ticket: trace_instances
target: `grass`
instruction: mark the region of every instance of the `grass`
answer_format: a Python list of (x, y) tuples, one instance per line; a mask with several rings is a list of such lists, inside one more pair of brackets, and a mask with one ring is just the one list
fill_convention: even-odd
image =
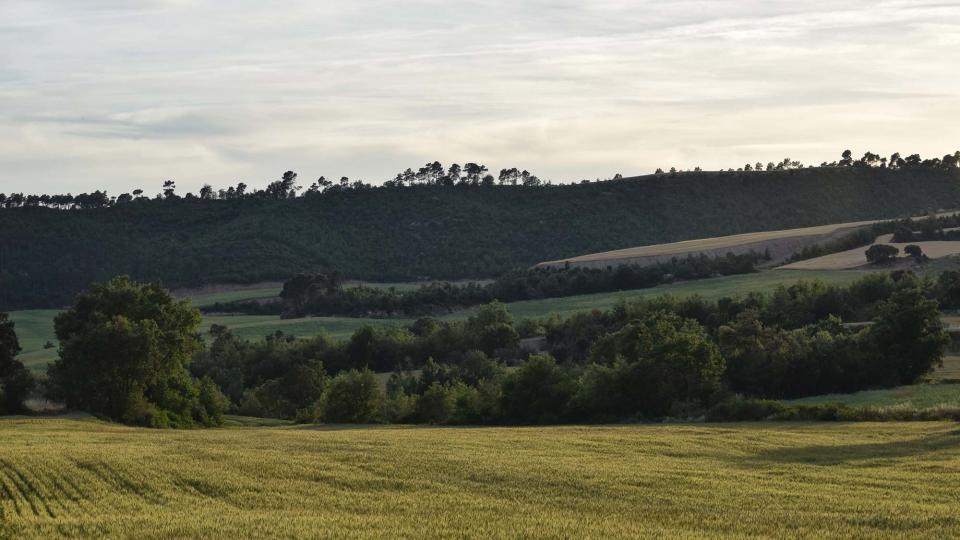
[(194, 294), (189, 296), (195, 306), (200, 307), (209, 306), (218, 303), (224, 303), (275, 298), (280, 294), (282, 287), (276, 286), (259, 288), (199, 294)]
[(806, 271), (776, 270), (750, 274), (722, 277), (677, 283), (645, 289), (518, 302), (507, 304), (508, 308), (516, 318), (540, 318), (555, 313), (565, 316), (573, 313), (595, 309), (605, 310), (611, 308), (621, 300), (630, 300), (653, 297), (669, 294), (679, 297), (698, 295), (714, 300), (726, 296), (736, 296), (752, 292), (769, 292), (774, 290), (777, 286), (794, 283), (800, 280), (820, 280), (832, 285), (846, 285), (864, 276), (866, 272), (842, 271)]
[(312, 337), (323, 334), (335, 339), (347, 338), (364, 325), (377, 326), (401, 325), (410, 323), (411, 319), (374, 319), (339, 317), (314, 317), (291, 319), (282, 319), (277, 316), (227, 315), (212, 315), (203, 317), (203, 329), (207, 330), (211, 324), (220, 324), (228, 327), (239, 337), (246, 339), (257, 339), (277, 331), (303, 338)]
[(9, 314), (14, 324), (22, 352), (18, 357), (29, 369), (36, 371), (44, 370), (46, 365), (57, 358), (57, 348), (44, 349), (44, 345), (49, 341), (55, 345), (57, 342), (53, 326), (53, 320), (59, 311), (55, 310), (27, 310), (13, 312)]
[[(282, 286), (272, 285), (220, 292), (202, 293), (191, 293), (187, 297), (191, 299), (194, 305), (198, 307), (204, 307), (219, 303), (224, 303), (277, 298), (282, 290)], [(393, 288), (399, 291), (409, 291), (414, 290), (431, 282), (373, 282), (351, 281), (346, 283), (346, 287), (360, 285), (377, 288)], [(492, 280), (463, 280), (455, 283), (467, 283), (472, 282), (480, 284), (487, 284)]]
[(897, 387), (890, 389), (865, 391), (849, 394), (833, 394), (809, 397), (787, 401), (791, 405), (842, 404), (854, 407), (907, 407), (922, 409), (944, 406), (960, 406), (960, 384), (950, 383), (931, 383)]
[(305, 537), (370, 538), (635, 538), (665, 537), (900, 538), (911, 536), (940, 538), (960, 536), (960, 516), (956, 511), (957, 478), (960, 474), (960, 433), (954, 423), (923, 423), (667, 425), (519, 428), (426, 428), (329, 426), (250, 427), (184, 431), (152, 431), (104, 424), (93, 420), (0, 419), (3, 453), (0, 457), (0, 529), (12, 538), (282, 538)]

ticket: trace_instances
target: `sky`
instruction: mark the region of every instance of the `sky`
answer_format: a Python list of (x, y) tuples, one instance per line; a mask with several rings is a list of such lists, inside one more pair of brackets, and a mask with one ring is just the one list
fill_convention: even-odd
[(180, 192), (195, 191), (205, 182), (219, 188), (242, 181), (257, 188), (293, 169), (306, 185), (321, 175), (382, 182), (404, 169), (432, 161), (485, 163), (492, 171), (515, 166), (556, 182), (646, 174), (659, 167), (717, 169), (792, 158), (809, 164), (838, 159), (841, 151), (943, 155), (960, 147), (960, 1), (602, 0), (421, 1), (341, 0), (0, 0), (0, 192), (56, 193), (105, 189), (114, 194), (139, 188), (155, 194), (165, 179), (175, 179)]

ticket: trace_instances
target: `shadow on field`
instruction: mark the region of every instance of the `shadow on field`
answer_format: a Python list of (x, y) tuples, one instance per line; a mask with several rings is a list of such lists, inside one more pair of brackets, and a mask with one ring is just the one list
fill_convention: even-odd
[(881, 459), (894, 459), (915, 456), (952, 449), (960, 449), (960, 429), (949, 432), (915, 439), (879, 443), (847, 445), (813, 446), (790, 448), (783, 448), (759, 452), (756, 456), (756, 460), (766, 462), (820, 465), (833, 465)]

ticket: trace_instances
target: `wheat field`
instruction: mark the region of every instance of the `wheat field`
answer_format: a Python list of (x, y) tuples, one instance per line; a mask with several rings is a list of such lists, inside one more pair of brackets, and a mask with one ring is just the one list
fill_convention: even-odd
[(310, 427), (306, 426), (254, 427), (185, 431), (152, 431), (111, 425), (88, 419), (0, 419), (0, 537), (19, 538), (87, 537), (92, 538), (421, 538), (860, 537), (901, 538), (908, 535), (940, 538), (960, 535), (960, 430), (951, 423), (657, 425), (521, 428)]

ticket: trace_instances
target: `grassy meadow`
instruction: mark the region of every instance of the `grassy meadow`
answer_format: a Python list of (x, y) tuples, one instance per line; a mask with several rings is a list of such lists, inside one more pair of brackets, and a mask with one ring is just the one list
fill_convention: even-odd
[(3, 419), (0, 426), (4, 449), (0, 462), (0, 532), (11, 538), (100, 537), (292, 538), (297, 537), (377, 538), (472, 537), (494, 538), (789, 537), (848, 538), (954, 537), (960, 534), (960, 516), (956, 511), (960, 462), (960, 433), (954, 423), (925, 423), (662, 425), (518, 428), (309, 427), (305, 426), (248, 427), (180, 431), (135, 429), (83, 419)]

